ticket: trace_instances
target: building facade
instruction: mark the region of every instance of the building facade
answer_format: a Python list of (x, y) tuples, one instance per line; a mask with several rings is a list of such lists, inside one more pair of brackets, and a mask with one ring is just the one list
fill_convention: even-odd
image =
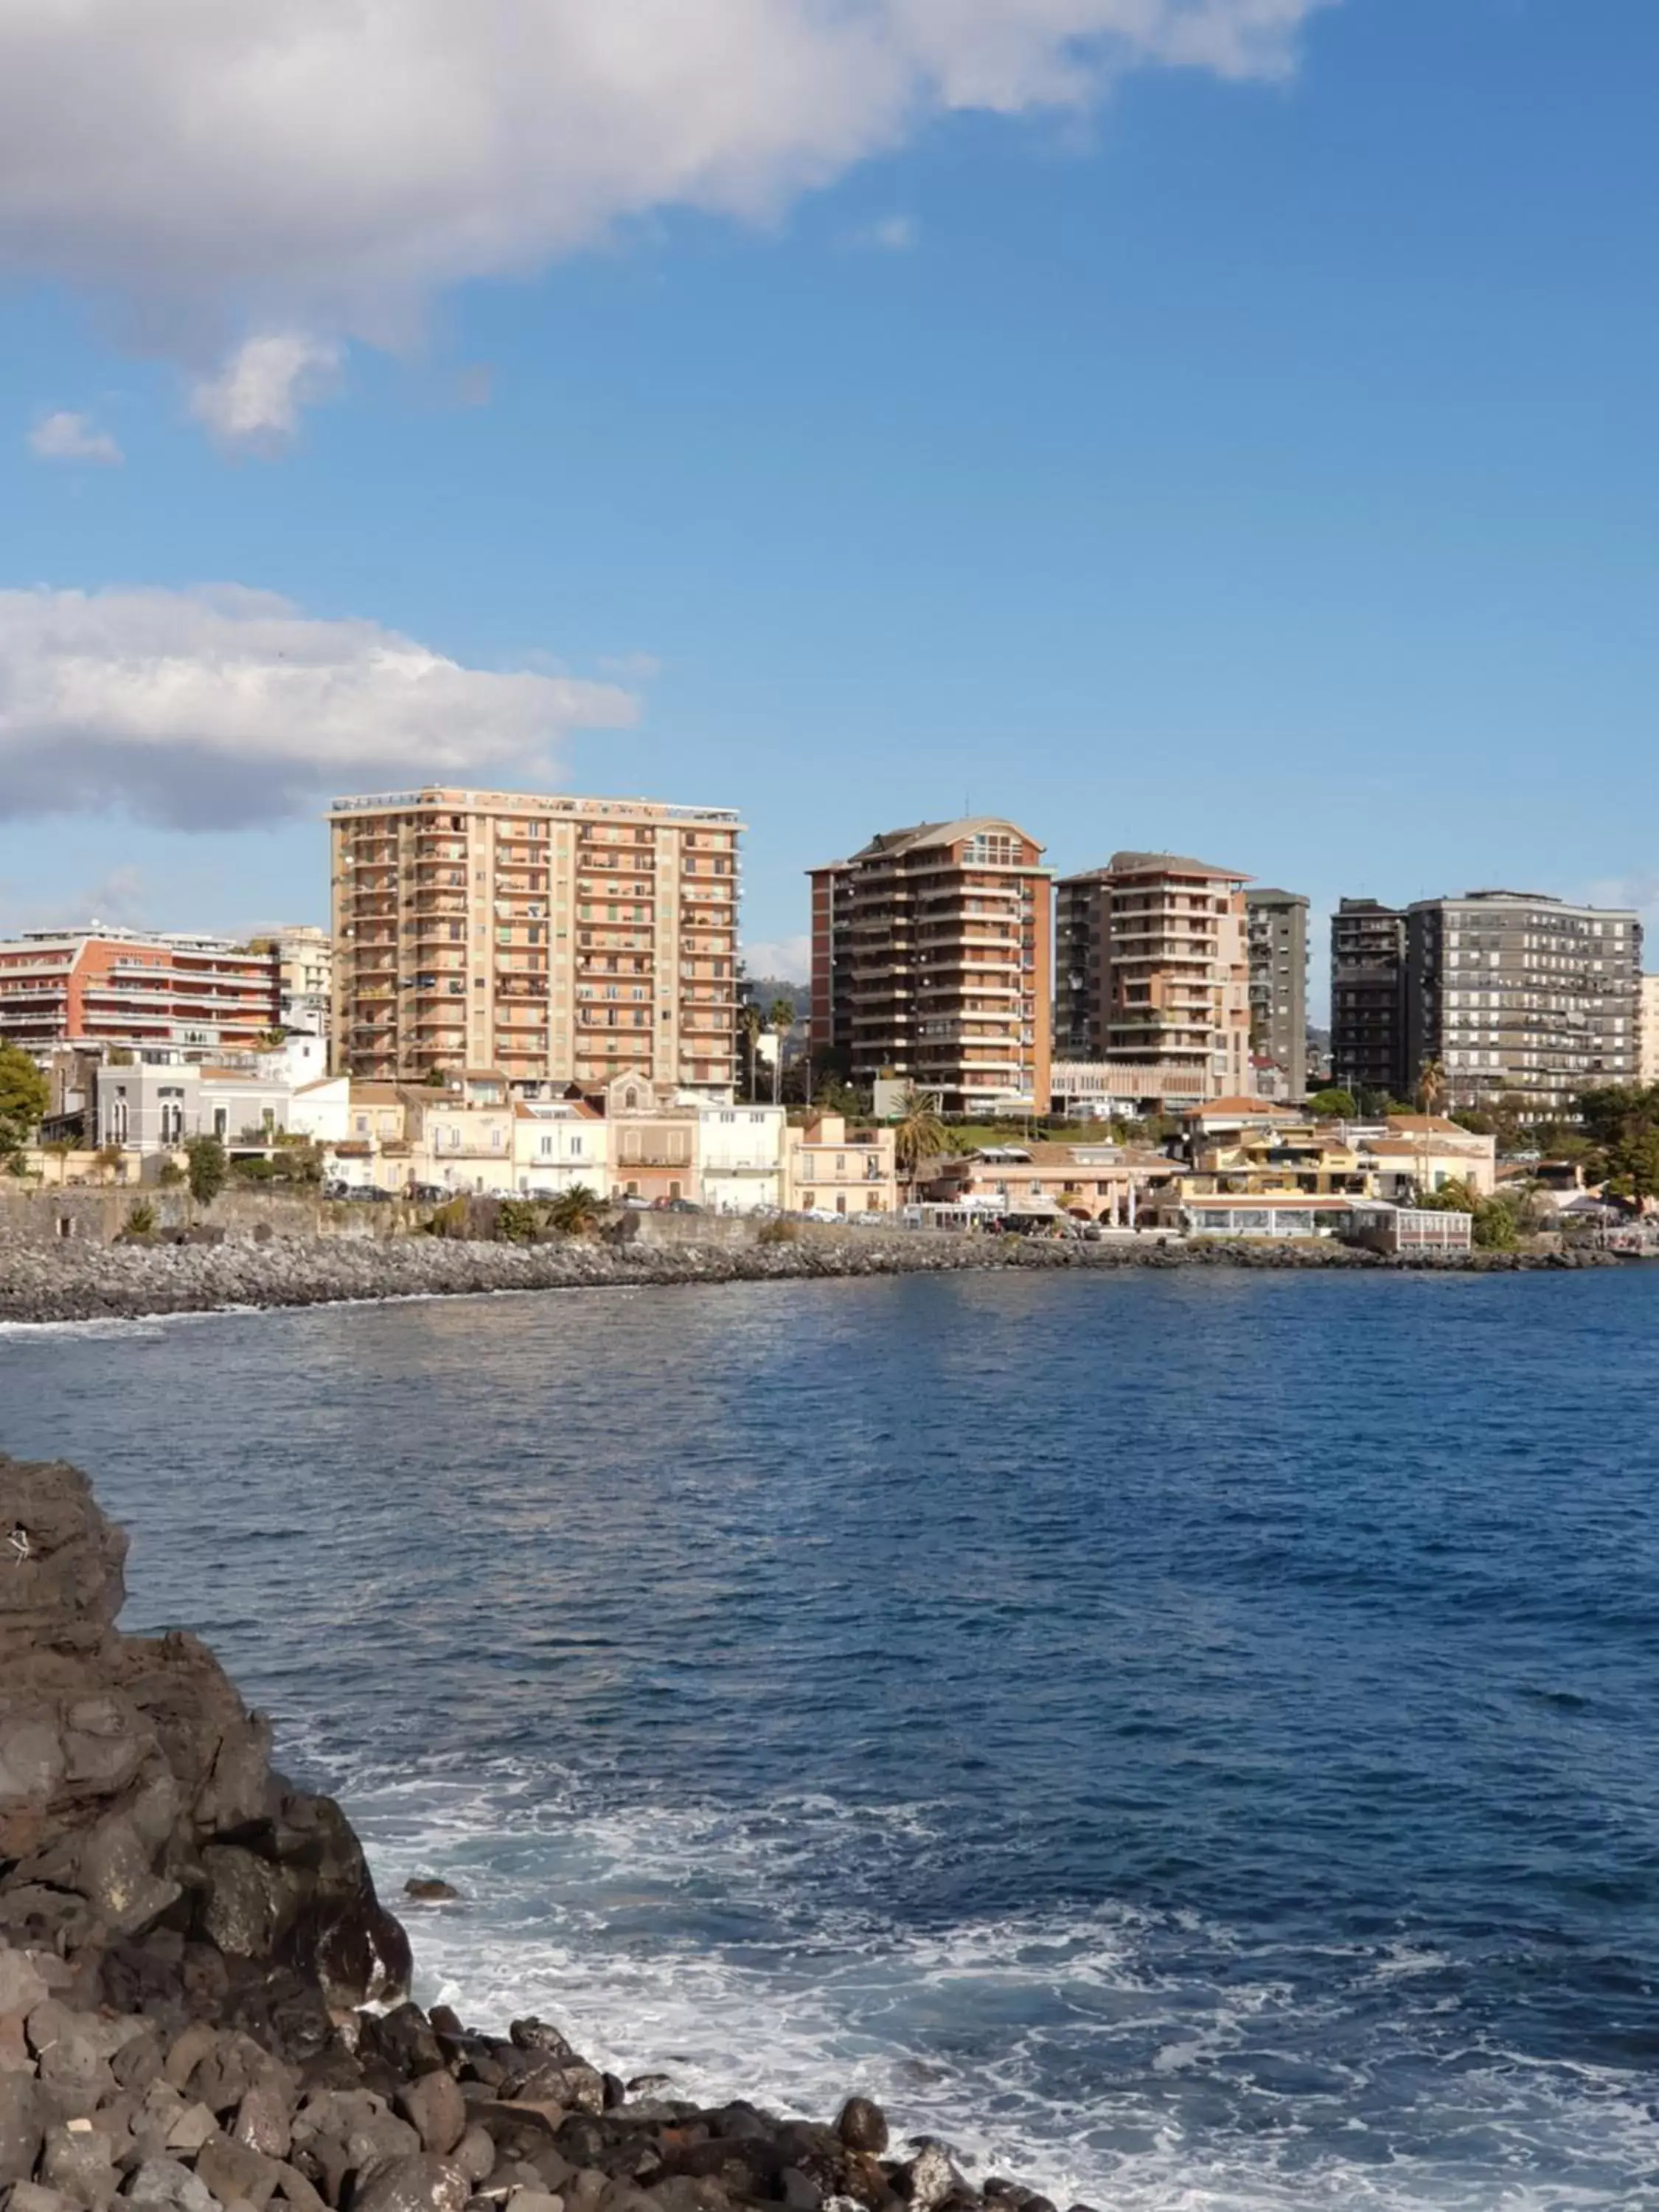
[(700, 1202), (711, 1212), (746, 1214), (759, 1209), (778, 1210), (784, 1203), (784, 1157), (787, 1116), (783, 1106), (740, 1102), (731, 1104), (703, 1103), (697, 1108), (697, 1165)]
[(212, 1061), (225, 1051), (253, 1052), (277, 1025), (279, 997), (275, 958), (215, 937), (147, 933), (98, 925), (77, 931), (32, 933), (0, 943), (0, 1040), (13, 1042), (41, 1060), (63, 1046), (131, 1052), (143, 1061)]
[(843, 1115), (821, 1112), (802, 1127), (790, 1127), (785, 1133), (784, 1200), (789, 1210), (847, 1217), (892, 1212), (899, 1203), (895, 1132), (888, 1127), (849, 1133)]
[(1307, 897), (1279, 890), (1252, 887), (1245, 891), (1249, 978), (1250, 1038), (1258, 1092), (1300, 1103), (1307, 1090)]
[(554, 1096), (571, 1082), (603, 1082), (625, 1067), (643, 1068), (657, 1083), (724, 1094), (737, 1080), (737, 939), (742, 823), (732, 811), (632, 801), (428, 788), (416, 792), (338, 800), (331, 811), (334, 972), (333, 1064), (339, 1071), (383, 1079), (422, 1080), (434, 1070), (499, 1067), (520, 1096)]
[(1503, 1097), (1516, 1098), (1525, 1117), (1546, 1121), (1571, 1112), (1579, 1091), (1637, 1081), (1640, 1058), (1642, 928), (1635, 912), (1576, 906), (1542, 895), (1495, 890), (1413, 903), (1407, 922), (1407, 1056), (1413, 1074), (1435, 1065), (1443, 1073), (1443, 1104), (1452, 1111), (1489, 1106)]
[(994, 1113), (1014, 1105), (1047, 1111), (1051, 1060), (1052, 895), (1039, 844), (1006, 818), (977, 817), (884, 833), (849, 860), (813, 871), (813, 1041), (844, 1039), (849, 1075), (860, 1084), (889, 1077), (937, 1095), (947, 1114)]
[(1659, 1085), (1659, 975), (1643, 975), (1640, 979), (1641, 1034), (1638, 1079), (1645, 1085)]
[(1333, 1084), (1354, 1092), (1367, 1089), (1401, 1099), (1409, 1095), (1415, 1073), (1408, 1065), (1407, 1030), (1407, 913), (1370, 898), (1343, 898), (1331, 921), (1331, 1069)]
[(1253, 1089), (1245, 876), (1181, 855), (1125, 852), (1115, 854), (1107, 866), (1062, 879), (1057, 888), (1057, 1025), (1067, 1058), (1085, 1064), (1163, 1065), (1212, 1096)]

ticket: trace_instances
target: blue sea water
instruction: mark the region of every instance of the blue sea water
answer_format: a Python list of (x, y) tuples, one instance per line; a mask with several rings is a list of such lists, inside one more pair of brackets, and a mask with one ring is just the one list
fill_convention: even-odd
[(447, 1875), (467, 1901), (414, 1917), (422, 1990), (489, 2020), (533, 2007), (624, 2073), (663, 2065), (687, 2094), (755, 2093), (818, 2115), (856, 2086), (973, 2161), (1123, 2212), (1659, 2206), (1659, 1273), (1426, 1279), (1194, 1273), (959, 1278), (529, 1296), (0, 1334), (0, 1443), (77, 1459), (133, 1534), (127, 1625), (197, 1626), (273, 1718), (287, 1762), (343, 1797), (391, 1890), (413, 1872)]

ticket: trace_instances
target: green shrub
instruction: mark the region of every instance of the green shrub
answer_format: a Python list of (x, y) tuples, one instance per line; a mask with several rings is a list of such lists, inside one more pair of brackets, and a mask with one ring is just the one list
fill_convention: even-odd
[(780, 1245), (799, 1241), (799, 1224), (793, 1219), (780, 1217), (764, 1221), (757, 1231), (756, 1243), (763, 1245)]
[(540, 1209), (528, 1200), (507, 1198), (499, 1201), (496, 1212), (496, 1234), (499, 1240), (522, 1243), (533, 1241), (540, 1229), (542, 1218)]
[(200, 1135), (186, 1139), (187, 1174), (191, 1197), (202, 1206), (209, 1207), (224, 1187), (228, 1172), (228, 1162), (224, 1145), (216, 1135)]
[(155, 1207), (149, 1200), (141, 1199), (135, 1201), (129, 1209), (125, 1219), (125, 1231), (128, 1235), (146, 1237), (154, 1233), (157, 1222)]
[(161, 1166), (156, 1179), (159, 1186), (166, 1188), (177, 1188), (184, 1184), (186, 1179), (185, 1170), (173, 1161), (168, 1160)]

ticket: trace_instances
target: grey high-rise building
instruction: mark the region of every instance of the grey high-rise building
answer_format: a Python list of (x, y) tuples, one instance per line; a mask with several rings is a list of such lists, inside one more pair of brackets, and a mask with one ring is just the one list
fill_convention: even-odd
[(1500, 1097), (1516, 1097), (1532, 1118), (1548, 1119), (1570, 1111), (1579, 1091), (1635, 1082), (1639, 1073), (1642, 927), (1634, 912), (1577, 906), (1540, 894), (1494, 890), (1413, 903), (1407, 915), (1406, 1053), (1412, 1080), (1431, 1062), (1443, 1071), (1446, 1105), (1454, 1109), (1489, 1106)]
[(1307, 1063), (1307, 920), (1309, 902), (1305, 896), (1273, 888), (1249, 888), (1245, 891), (1249, 975), (1250, 1044), (1259, 1092), (1300, 1103), (1305, 1095)]
[(1407, 1063), (1406, 1002), (1407, 926), (1406, 911), (1369, 898), (1343, 898), (1331, 921), (1331, 1058), (1333, 1083), (1352, 1091), (1370, 1090), (1403, 1099), (1409, 1094), (1413, 1078)]

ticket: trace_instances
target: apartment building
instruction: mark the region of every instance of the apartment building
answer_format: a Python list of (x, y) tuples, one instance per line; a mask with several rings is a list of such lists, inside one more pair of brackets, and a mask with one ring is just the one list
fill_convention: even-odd
[(1331, 1059), (1333, 1084), (1352, 1091), (1369, 1090), (1402, 1098), (1409, 1095), (1416, 1073), (1408, 1064), (1406, 1010), (1407, 919), (1406, 910), (1368, 898), (1342, 898), (1331, 924)]
[(1641, 1035), (1638, 1080), (1645, 1085), (1659, 1085), (1659, 975), (1644, 974), (1640, 979)]
[(1057, 1025), (1067, 1058), (1079, 1062), (1166, 1068), (1210, 1096), (1251, 1091), (1249, 960), (1243, 874), (1174, 854), (1121, 852), (1103, 867), (1062, 879), (1057, 888)]
[(730, 1104), (702, 1103), (698, 1107), (696, 1153), (700, 1201), (708, 1210), (726, 1213), (748, 1213), (759, 1208), (779, 1209), (784, 1202), (783, 1172), (787, 1130), (787, 1110), (781, 1105), (740, 1102)]
[(1600, 910), (1534, 893), (1492, 890), (1413, 903), (1407, 911), (1407, 1056), (1414, 1073), (1434, 1062), (1443, 1071), (1448, 1109), (1477, 1109), (1505, 1096), (1517, 1097), (1529, 1118), (1549, 1119), (1570, 1111), (1583, 1089), (1632, 1083), (1638, 1078), (1640, 1048), (1642, 927), (1633, 910)]
[(629, 1066), (643, 1069), (656, 1083), (725, 1095), (737, 1080), (736, 973), (741, 823), (735, 811), (663, 803), (433, 788), (340, 800), (331, 809), (334, 954), (333, 1066), (343, 1072), (383, 1079), (422, 1080), (434, 1070), (496, 1067), (521, 1097), (556, 1096), (570, 1082), (603, 1083)]
[(887, 1076), (939, 1095), (946, 1113), (994, 1112), (1014, 1105), (1047, 1111), (1051, 1054), (1052, 893), (1041, 845), (1002, 817), (973, 817), (883, 833), (848, 860), (813, 870), (812, 1024), (815, 1047), (843, 1040), (851, 1078), (863, 1084)]
[(96, 923), (80, 930), (28, 933), (0, 943), (0, 1036), (43, 1060), (60, 1046), (130, 1052), (141, 1060), (199, 1062), (226, 1052), (252, 1051), (278, 1022), (279, 981), (274, 957), (216, 937), (140, 932)]
[(1245, 891), (1251, 1048), (1258, 1092), (1288, 1101), (1301, 1102), (1307, 1090), (1307, 923), (1309, 902), (1305, 896), (1277, 889), (1250, 887)]

